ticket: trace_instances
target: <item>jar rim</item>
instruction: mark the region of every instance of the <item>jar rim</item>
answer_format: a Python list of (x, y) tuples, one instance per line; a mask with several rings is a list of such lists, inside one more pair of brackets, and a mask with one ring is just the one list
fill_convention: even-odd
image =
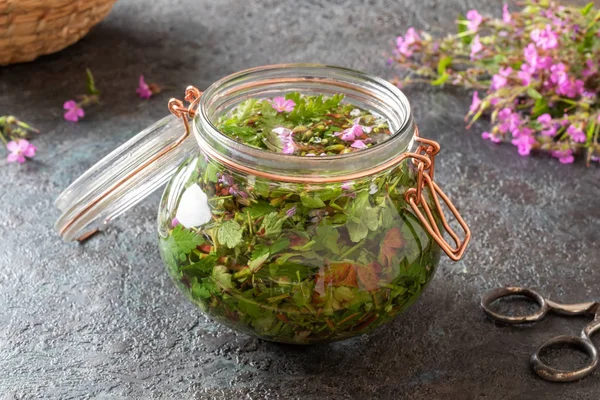
[[(379, 77), (346, 68), (319, 64), (301, 64), (278, 64), (252, 68), (229, 75), (213, 83), (201, 96), (194, 121), (194, 134), (202, 151), (235, 169), (241, 165), (245, 166), (244, 171), (286, 181), (302, 181), (313, 182), (316, 176), (326, 175), (333, 181), (340, 181), (349, 176), (356, 178), (357, 173), (362, 176), (370, 175), (369, 169), (391, 164), (391, 160), (397, 159), (412, 146), (416, 130), (409, 101), (398, 87)], [(394, 132), (389, 139), (364, 150), (343, 154), (321, 157), (310, 157), (277, 153), (255, 148), (235, 140), (220, 132), (213, 122), (216, 116), (223, 112), (223, 108), (234, 106), (250, 95), (260, 93), (276, 94), (284, 91), (293, 91), (289, 87), (298, 90), (311, 90), (320, 94), (333, 94), (337, 91), (344, 91), (347, 98), (369, 104), (383, 115), (394, 128)]]

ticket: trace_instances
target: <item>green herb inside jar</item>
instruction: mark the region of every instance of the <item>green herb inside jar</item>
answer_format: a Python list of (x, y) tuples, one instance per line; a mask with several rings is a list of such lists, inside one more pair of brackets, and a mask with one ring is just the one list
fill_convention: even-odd
[[(169, 186), (164, 199), (175, 197), (176, 210), (163, 205), (160, 220), (160, 249), (172, 277), (194, 302), (215, 319), (237, 329), (275, 341), (293, 343), (316, 343), (343, 339), (367, 332), (393, 318), (416, 300), (432, 277), (440, 255), (439, 248), (411, 212), (403, 197), (407, 188), (416, 186), (415, 175), (406, 161), (380, 174), (352, 181), (310, 186), (272, 181), (231, 171), (210, 159), (201, 156), (188, 161), (180, 170), (185, 172), (184, 182)], [(362, 150), (390, 137), (389, 127), (383, 119), (342, 101), (341, 95), (328, 98), (290, 93), (283, 98), (247, 100), (231, 111), (219, 117), (217, 125), (221, 132), (247, 145), (280, 153), (309, 156), (332, 155)]]
[(387, 120), (347, 103), (343, 103), (343, 95), (335, 95), (329, 98), (318, 96), (304, 96), (292, 91), (284, 97), (276, 97), (272, 99), (250, 99), (243, 102), (238, 106), (218, 119), (217, 128), (226, 135), (247, 145), (279, 153), (306, 156), (322, 156), (348, 153), (368, 148), (389, 138), (390, 132)]

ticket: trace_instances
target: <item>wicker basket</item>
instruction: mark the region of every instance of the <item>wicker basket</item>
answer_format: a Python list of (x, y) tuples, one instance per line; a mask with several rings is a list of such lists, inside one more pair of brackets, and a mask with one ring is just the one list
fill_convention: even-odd
[(90, 29), (108, 14), (116, 0), (0, 0), (0, 65), (31, 61), (39, 56), (56, 52), (74, 43), (87, 34)]

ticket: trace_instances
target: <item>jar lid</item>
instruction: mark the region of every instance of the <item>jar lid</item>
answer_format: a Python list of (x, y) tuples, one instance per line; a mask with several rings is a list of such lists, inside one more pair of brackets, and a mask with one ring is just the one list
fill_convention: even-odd
[(102, 159), (76, 180), (56, 199), (55, 206), (63, 213), (54, 226), (65, 241), (84, 240), (101, 229), (109, 222), (138, 203), (163, 185), (171, 176), (185, 158), (196, 153), (199, 145), (190, 136), (186, 116), (179, 118), (174, 113), (148, 127)]

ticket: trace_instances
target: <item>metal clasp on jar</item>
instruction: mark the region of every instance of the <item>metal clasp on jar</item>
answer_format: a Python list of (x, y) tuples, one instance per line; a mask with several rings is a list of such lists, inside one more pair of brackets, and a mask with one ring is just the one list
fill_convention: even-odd
[[(404, 194), (405, 199), (428, 232), (441, 248), (452, 260), (457, 261), (461, 259), (471, 238), (471, 233), (469, 228), (454, 205), (433, 179), (435, 162), (435, 156), (440, 152), (440, 146), (437, 142), (419, 137), (417, 129), (416, 140), (420, 144), (415, 153), (406, 153), (416, 165), (417, 171), (417, 187), (408, 189)], [(462, 240), (449, 225), (440, 202), (441, 197), (463, 230), (465, 235)], [(436, 208), (442, 225), (453, 241), (454, 245), (445, 240), (430, 206), (424, 194), (428, 190)]]

